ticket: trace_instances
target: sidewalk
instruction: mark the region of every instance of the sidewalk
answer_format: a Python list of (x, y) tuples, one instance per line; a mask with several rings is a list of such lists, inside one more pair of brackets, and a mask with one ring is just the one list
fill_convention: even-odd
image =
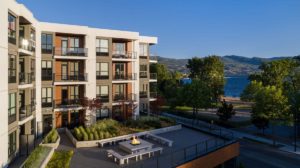
[[(209, 132), (218, 135), (220, 134), (218, 133), (213, 132), (217, 130), (221, 130), (224, 132), (231, 132), (235, 138), (242, 139), (242, 138), (247, 139), (253, 140), (259, 142), (271, 145), (273, 145), (273, 140), (246, 133), (230, 129), (215, 125), (211, 126), (211, 125), (203, 121), (197, 120), (189, 119), (182, 117), (166, 113), (163, 113), (164, 116), (167, 116), (173, 118), (178, 122), (188, 126), (192, 126), (202, 130), (202, 131)], [(298, 146), (297, 151), (296, 153), (294, 150), (294, 146), (283, 143), (277, 141), (275, 144), (281, 146), (277, 149), (284, 151), (296, 154), (300, 154), (300, 149)]]

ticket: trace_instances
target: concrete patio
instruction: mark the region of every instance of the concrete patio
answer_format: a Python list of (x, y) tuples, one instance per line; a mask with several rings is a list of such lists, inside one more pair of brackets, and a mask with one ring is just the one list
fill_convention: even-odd
[[(161, 134), (158, 135), (168, 139), (174, 141), (174, 142), (172, 147), (163, 146), (152, 140), (146, 139), (146, 141), (153, 143), (155, 147), (163, 147), (163, 154), (161, 155), (157, 154), (153, 157), (149, 158), (146, 156), (144, 156), (142, 161), (140, 160), (136, 162), (135, 160), (130, 160), (129, 165), (125, 165), (121, 167), (125, 167), (157, 167), (157, 163), (158, 164), (163, 167), (172, 167), (171, 163), (175, 163), (175, 161), (179, 161), (183, 159), (183, 157), (188, 157), (196, 152), (205, 152), (205, 144), (199, 145), (196, 150), (195, 144), (202, 142), (206, 140), (216, 138), (210, 135), (188, 128), (184, 127), (180, 130)], [(74, 147), (68, 138), (64, 133), (61, 133), (61, 143), (57, 150), (74, 150), (74, 155), (71, 162), (71, 168), (91, 167), (100, 168), (98, 167), (111, 168), (120, 167), (119, 165), (115, 163), (112, 159), (107, 157), (106, 149), (112, 149), (121, 153), (119, 154), (127, 154), (119, 149), (118, 145), (108, 146), (101, 148), (96, 147), (92, 148), (74, 148)], [(216, 141), (208, 141), (208, 148), (212, 147), (217, 143), (221, 143), (224, 141), (221, 139), (216, 139)], [(193, 146), (184, 152), (182, 149), (189, 146)], [(173, 156), (169, 155), (173, 153)], [(159, 156), (159, 159), (156, 157)]]

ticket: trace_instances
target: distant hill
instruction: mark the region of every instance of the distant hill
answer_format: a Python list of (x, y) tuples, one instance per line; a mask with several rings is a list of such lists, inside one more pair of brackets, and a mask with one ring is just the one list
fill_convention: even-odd
[[(266, 58), (252, 57), (252, 58), (241, 56), (231, 55), (221, 57), (221, 59), (225, 66), (225, 76), (246, 76), (250, 74), (258, 71), (259, 64), (260, 66), (262, 62), (266, 62), (274, 60), (278, 60), (283, 59), (289, 57), (280, 57)], [(162, 57), (158, 57), (158, 62), (167, 66), (169, 70), (174, 71), (178, 71), (184, 73), (188, 73), (188, 71), (186, 68), (186, 66), (188, 59), (178, 59)]]

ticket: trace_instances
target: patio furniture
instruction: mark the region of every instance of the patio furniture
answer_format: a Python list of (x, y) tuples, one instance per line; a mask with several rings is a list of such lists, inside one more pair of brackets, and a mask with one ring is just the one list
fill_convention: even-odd
[(121, 142), (119, 143), (119, 147), (123, 150), (127, 152), (132, 154), (135, 153), (136, 153), (143, 150), (147, 150), (152, 148), (153, 144), (141, 139), (139, 139), (140, 143), (141, 144), (135, 145), (131, 144), (131, 141), (127, 141)]
[(139, 158), (142, 159), (142, 156), (147, 154), (150, 158), (152, 154), (154, 157), (154, 153), (159, 151), (161, 155), (163, 148), (159, 147), (155, 148), (152, 148), (145, 150), (139, 151), (139, 152), (126, 155), (123, 156), (121, 155), (117, 152), (113, 150), (107, 150), (108, 157), (113, 157), (114, 162), (118, 162), (121, 166), (122, 165), (126, 163), (128, 164), (129, 163), (129, 159), (134, 158), (135, 158), (137, 162)]
[(146, 134), (146, 138), (148, 138), (158, 142), (161, 144), (167, 144), (170, 148), (172, 146), (173, 142), (173, 141), (167, 139), (159, 136), (157, 135), (152, 134), (148, 133), (150, 134)]

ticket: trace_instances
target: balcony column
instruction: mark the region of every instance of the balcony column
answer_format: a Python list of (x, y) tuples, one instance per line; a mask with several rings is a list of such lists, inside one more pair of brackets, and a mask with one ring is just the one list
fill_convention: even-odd
[[(133, 43), (132, 47), (132, 51), (136, 53), (137, 58), (135, 62), (132, 62), (132, 72), (137, 74), (136, 76), (136, 80), (133, 80), (133, 87), (132, 91), (135, 95), (136, 93), (136, 101), (139, 102), (140, 102), (139, 93), (139, 56), (138, 58), (139, 54), (139, 40), (134, 40)], [(137, 116), (139, 116), (139, 104), (137, 104), (137, 108), (133, 112), (133, 119), (136, 119)]]

